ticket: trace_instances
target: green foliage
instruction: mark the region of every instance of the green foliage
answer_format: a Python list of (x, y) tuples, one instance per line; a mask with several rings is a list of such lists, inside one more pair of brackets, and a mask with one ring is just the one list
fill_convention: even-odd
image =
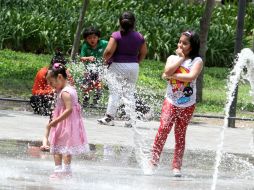
[(0, 78), (3, 79), (9, 78), (12, 79), (33, 80), (38, 70), (44, 66), (48, 65), (50, 62), (50, 56), (46, 55), (36, 55), (29, 53), (25, 54), (25, 53), (11, 51), (9, 50), (1, 50), (0, 53), (0, 70), (1, 70), (0, 74)]
[(0, 78), (0, 96), (3, 97), (14, 97), (28, 99), (31, 95), (32, 88), (31, 90), (31, 88), (33, 84), (33, 80), (16, 79), (12, 78)]
[(37, 55), (30, 53), (15, 52), (8, 50), (0, 50), (0, 71), (1, 69), (0, 78), (0, 91), (1, 96), (8, 97), (17, 97), (21, 98), (22, 97), (27, 98), (31, 96), (31, 91), (35, 75), (39, 69), (49, 64), (51, 59), (51, 55)]
[[(40, 56), (28, 53), (23, 53), (6, 50), (0, 50), (0, 96), (22, 97), (27, 98), (31, 95), (31, 90), (34, 78), (37, 72), (40, 68), (49, 64), (51, 57), (50, 55), (40, 55)], [(204, 99), (202, 103), (198, 104), (196, 112), (199, 113), (204, 113), (223, 114), (225, 102), (226, 102), (226, 87), (227, 77), (229, 73), (229, 69), (225, 68), (211, 67), (205, 67), (204, 82), (204, 87), (203, 91), (204, 95)], [(156, 112), (160, 112), (162, 102), (164, 98), (167, 82), (161, 79), (161, 74), (163, 70), (165, 63), (157, 61), (145, 60), (140, 66), (139, 78), (137, 86), (138, 90), (138, 94), (142, 96), (149, 104), (153, 106)], [(242, 113), (250, 111), (253, 111), (254, 107), (252, 103), (252, 97), (249, 96), (250, 86), (244, 83), (240, 83), (238, 94), (237, 110)], [(84, 70), (83, 65), (70, 65), (68, 66), (77, 84), (83, 82), (76, 80), (83, 74), (82, 71)], [(105, 107), (107, 100), (107, 90), (104, 90), (101, 102)]]
[[(208, 37), (208, 41), (207, 60), (207, 65), (211, 67), (217, 67), (232, 66), (234, 55), (234, 49), (236, 30), (238, 8), (236, 5), (228, 4), (225, 6), (217, 6), (214, 10), (212, 18)], [(243, 47), (248, 47), (250, 39), (248, 37), (254, 32), (250, 31), (254, 28), (253, 20), (254, 12), (254, 5), (249, 5), (246, 12), (245, 21), (245, 34), (246, 38), (244, 38), (243, 43)]]
[(146, 39), (149, 51), (148, 58), (158, 60), (165, 60), (169, 55), (173, 53), (176, 48), (178, 39), (181, 33), (185, 30), (191, 28), (197, 29), (199, 25), (199, 18), (202, 13), (202, 5), (184, 4), (179, 1), (170, 1), (165, 7), (165, 1), (156, 1), (152, 0), (140, 1), (110, 0), (106, 1), (102, 0), (97, 0), (96, 3), (92, 3), (90, 9), (93, 14), (91, 15), (87, 15), (87, 19), (86, 26), (92, 25), (96, 25), (100, 27), (104, 35), (109, 36), (113, 31), (118, 29), (119, 25), (117, 24), (119, 16), (123, 11), (129, 10), (134, 12), (137, 21), (136, 26), (137, 31), (143, 34)]
[(35, 0), (31, 1), (25, 0), (1, 0), (0, 3), (1, 7), (0, 18), (1, 25), (0, 30), (0, 48), (6, 47), (18, 50), (44, 52), (42, 51), (51, 52), (57, 47), (60, 47), (65, 50), (69, 48), (76, 28), (76, 24), (79, 12), (80, 2), (79, 0), (66, 1), (58, 0), (43, 0), (45, 1)]
[[(204, 10), (204, 4), (187, 3), (177, 0), (160, 1), (150, 0), (133, 0), (129, 1), (123, 0), (91, 0), (85, 16), (85, 27), (92, 25), (98, 26), (102, 32), (102, 38), (108, 39), (113, 31), (118, 30), (118, 16), (124, 11), (129, 10), (135, 13), (137, 22), (137, 29), (145, 36), (149, 51), (147, 58), (164, 61), (176, 48), (178, 39), (180, 35), (184, 30), (189, 29), (199, 30), (199, 22)], [(82, 0), (63, 1), (65, 0), (35, 0), (31, 1), (25, 0), (0, 0), (1, 9), (0, 16), (0, 49), (4, 48), (8, 48), (16, 50), (50, 53), (57, 47), (61, 47), (65, 52), (71, 47), (76, 27)], [(232, 65), (234, 47), (237, 11), (237, 5), (228, 3), (223, 6), (217, 4), (214, 10), (208, 37), (207, 52), (207, 60), (206, 65), (210, 67), (215, 66), (220, 67)], [(254, 26), (254, 5), (249, 3), (247, 9), (245, 19), (245, 34), (244, 47), (249, 46)]]
[(141, 63), (140, 66), (140, 71), (141, 71), (139, 75), (138, 85), (143, 86), (149, 86), (149, 89), (157, 89), (164, 88), (166, 83), (165, 81), (161, 79), (162, 72), (164, 68), (165, 64), (161, 62), (158, 62), (149, 60), (145, 60), (145, 62)]

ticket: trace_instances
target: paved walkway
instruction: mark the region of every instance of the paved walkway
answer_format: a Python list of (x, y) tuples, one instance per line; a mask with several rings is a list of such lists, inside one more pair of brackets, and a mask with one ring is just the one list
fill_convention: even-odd
[[(41, 140), (44, 133), (44, 129), (48, 121), (48, 117), (39, 116), (29, 112), (0, 110), (0, 140), (7, 139), (30, 140)], [(134, 146), (134, 130), (131, 128), (123, 128), (123, 121), (116, 121), (116, 126), (102, 126), (96, 123), (96, 118), (89, 117), (84, 119), (85, 127), (87, 131), (89, 142), (91, 144), (108, 144), (113, 145)], [(187, 133), (187, 141), (186, 148), (190, 150), (200, 149), (201, 150), (211, 150), (216, 151), (220, 138), (221, 126), (210, 126), (199, 124), (190, 124)], [(253, 149), (253, 133), (251, 128), (228, 128), (225, 132), (224, 151), (232, 153), (250, 153)], [(139, 138), (146, 138), (152, 143), (160, 122), (154, 121), (145, 122), (137, 121), (137, 127)], [(166, 144), (166, 148), (173, 148), (174, 142), (173, 133), (171, 133)]]

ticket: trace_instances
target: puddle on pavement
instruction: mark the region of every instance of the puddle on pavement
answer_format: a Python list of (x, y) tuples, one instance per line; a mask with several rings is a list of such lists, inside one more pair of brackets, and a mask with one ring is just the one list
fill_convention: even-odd
[[(72, 179), (63, 181), (50, 181), (48, 177), (54, 168), (53, 159), (49, 152), (43, 152), (38, 149), (42, 142), (37, 142), (13, 140), (0, 140), (0, 158), (1, 162), (0, 189), (26, 189), (30, 190), (35, 189), (114, 189), (142, 189), (152, 190), (177, 189), (181, 190), (186, 189), (190, 190), (205, 189), (210, 189), (214, 165), (215, 153), (208, 151), (186, 151), (182, 170), (183, 174), (183, 178), (174, 178), (170, 170), (170, 166), (172, 158), (173, 150), (164, 150), (160, 166), (153, 176), (148, 176), (144, 175), (136, 160), (135, 150), (133, 147), (129, 147), (95, 144), (97, 145), (90, 144), (91, 153), (78, 156), (73, 158), (73, 175)], [(217, 189), (254, 189), (253, 178), (254, 180), (253, 160), (250, 155), (240, 155), (224, 154), (221, 166)]]

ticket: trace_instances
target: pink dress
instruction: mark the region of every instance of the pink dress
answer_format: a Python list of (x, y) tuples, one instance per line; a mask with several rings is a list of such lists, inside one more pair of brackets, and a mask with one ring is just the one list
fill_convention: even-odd
[(77, 155), (89, 151), (89, 148), (86, 133), (85, 131), (81, 113), (81, 107), (78, 102), (78, 98), (76, 90), (70, 86), (66, 86), (58, 93), (57, 97), (56, 106), (53, 113), (53, 118), (57, 117), (63, 113), (65, 109), (65, 106), (61, 96), (63, 92), (67, 92), (71, 95), (72, 103), (72, 113), (64, 120), (58, 123), (56, 127), (52, 127), (50, 131), (50, 139), (49, 137), (50, 145), (50, 152), (54, 154)]

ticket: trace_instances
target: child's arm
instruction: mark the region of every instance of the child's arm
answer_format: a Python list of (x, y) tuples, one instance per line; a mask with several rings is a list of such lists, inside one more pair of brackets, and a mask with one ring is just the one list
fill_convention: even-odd
[(42, 141), (42, 146), (39, 148), (43, 151), (45, 151), (49, 150), (50, 146), (49, 148), (49, 141), (48, 140), (50, 131), (50, 127), (51, 128), (48, 124), (45, 131), (45, 134)]
[(92, 62), (96, 61), (96, 58), (93, 56), (90, 56), (86, 57), (82, 57), (79, 59), (83, 62)]
[(201, 71), (203, 67), (203, 63), (201, 59), (200, 61), (195, 62), (189, 73), (176, 73), (171, 76), (171, 78), (184, 82), (191, 82), (197, 78)]
[(80, 60), (80, 61), (85, 62), (94, 62), (96, 60), (94, 56), (89, 56), (89, 54), (87, 52), (87, 48), (88, 48), (86, 44), (87, 43), (84, 43), (81, 49)]
[(62, 121), (68, 117), (72, 112), (72, 104), (71, 95), (67, 92), (63, 92), (62, 95), (62, 99), (64, 103), (65, 107), (65, 108), (64, 112), (58, 117), (53, 119), (48, 125), (50, 126), (48, 127), (55, 127), (57, 124), (58, 123), (61, 121)]
[(166, 76), (170, 76), (174, 74), (178, 67), (182, 65), (181, 64), (185, 61), (185, 57), (184, 54), (183, 54), (181, 49), (177, 49), (176, 52), (176, 53), (179, 57), (180, 58), (176, 60), (178, 61), (173, 61), (173, 57), (171, 56), (168, 58), (165, 66), (164, 72)]
[(51, 127), (52, 126), (47, 125), (45, 133), (45, 137), (48, 139)]

